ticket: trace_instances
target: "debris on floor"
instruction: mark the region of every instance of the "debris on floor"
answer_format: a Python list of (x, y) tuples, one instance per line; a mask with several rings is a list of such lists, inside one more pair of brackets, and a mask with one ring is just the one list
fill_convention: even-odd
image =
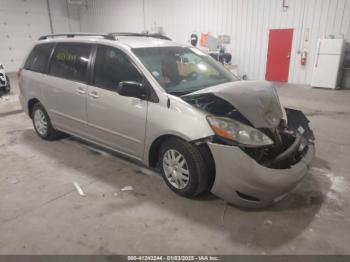
[(13, 184), (17, 184), (19, 181), (17, 179), (13, 179), (9, 181), (11, 182), (9, 183)]
[(227, 202), (224, 202), (224, 206), (223, 213), (221, 217), (221, 226), (224, 226), (224, 217), (226, 212), (227, 206)]
[(79, 195), (84, 196), (86, 196), (79, 184), (76, 182), (73, 183), (75, 187), (79, 194)]
[(17, 102), (18, 100), (18, 95), (12, 94), (13, 95), (8, 95), (0, 96), (0, 102)]
[(270, 220), (264, 220), (264, 224), (271, 225), (274, 223)]
[(131, 186), (125, 186), (125, 187), (120, 190), (123, 191), (132, 191), (133, 189), (133, 187)]
[(331, 183), (331, 185), (327, 193), (326, 194), (327, 199), (331, 201), (337, 205), (337, 206), (342, 207), (344, 203), (343, 197), (342, 196), (347, 194), (349, 192), (350, 188), (350, 183), (346, 181), (345, 177), (341, 176), (338, 176), (334, 174), (327, 169), (322, 168), (312, 167), (311, 170), (315, 175), (321, 175), (327, 178), (328, 178)]

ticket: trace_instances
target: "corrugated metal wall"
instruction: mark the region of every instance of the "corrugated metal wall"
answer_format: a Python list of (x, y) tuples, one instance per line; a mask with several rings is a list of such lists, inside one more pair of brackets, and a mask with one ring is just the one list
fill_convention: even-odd
[[(47, 1), (45, 0), (0, 0), (0, 62), (4, 65), (6, 72), (12, 72), (17, 71), (27, 53), (39, 36), (51, 33)], [(53, 31), (58, 32), (80, 31), (80, 19), (81, 7), (73, 5), (69, 5), (66, 0), (49, 0), (49, 4), (51, 12)]]
[[(294, 32), (289, 77), (289, 82), (296, 83), (310, 83), (317, 39), (331, 34), (337, 36), (342, 35), (350, 42), (350, 0), (285, 0), (289, 8), (284, 12), (282, 6), (282, 0), (87, 0), (87, 7), (81, 8), (81, 27), (83, 31), (139, 31), (156, 26), (162, 26), (168, 36), (179, 42), (187, 42), (191, 33), (210, 32), (214, 35), (221, 34), (231, 34), (231, 44), (226, 47), (233, 55), (233, 62), (239, 65), (241, 74), (246, 74), (251, 79), (264, 79), (265, 75), (268, 39), (269, 29), (294, 28)], [(300, 56), (299, 51), (305, 49), (309, 52), (307, 64), (304, 68), (300, 64)]]
[(24, 57), (34, 41), (41, 35), (50, 32), (50, 28), (46, 0), (27, 1), (19, 0), (0, 0), (0, 63), (2, 63), (7, 71), (16, 71), (20, 63), (22, 63)]
[(54, 33), (71, 32), (78, 32), (81, 30), (80, 25), (81, 25), (80, 21), (80, 17), (79, 17), (81, 10), (80, 11), (81, 6), (69, 4), (67, 0), (49, 0), (49, 3), (53, 28)]

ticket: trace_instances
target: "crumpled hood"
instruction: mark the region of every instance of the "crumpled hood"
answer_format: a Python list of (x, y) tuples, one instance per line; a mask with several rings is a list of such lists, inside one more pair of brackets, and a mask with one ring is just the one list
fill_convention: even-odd
[(237, 81), (217, 86), (206, 88), (187, 95), (189, 96), (210, 93), (225, 100), (230, 103), (257, 128), (266, 128), (273, 129), (278, 126), (283, 116), (283, 112), (276, 91), (271, 83), (263, 81)]

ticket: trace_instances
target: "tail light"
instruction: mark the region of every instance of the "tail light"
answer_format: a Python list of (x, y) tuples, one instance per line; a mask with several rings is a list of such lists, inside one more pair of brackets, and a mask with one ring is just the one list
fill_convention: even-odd
[(17, 78), (19, 79), (21, 77), (22, 69), (23, 68), (19, 68), (17, 72)]

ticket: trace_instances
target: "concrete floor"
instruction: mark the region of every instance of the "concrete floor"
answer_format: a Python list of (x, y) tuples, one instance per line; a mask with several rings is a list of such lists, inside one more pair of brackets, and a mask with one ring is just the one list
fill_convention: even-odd
[[(350, 91), (328, 91), (290, 85), (278, 87), (282, 103), (287, 106), (304, 110), (310, 119), (317, 139), (317, 155), (309, 174), (291, 195), (275, 206), (264, 210), (244, 210), (228, 205), (214, 196), (193, 200), (182, 198), (171, 192), (156, 173), (147, 170), (129, 161), (100, 150), (72, 138), (51, 142), (41, 141), (34, 132), (30, 119), (19, 111), (19, 106), (15, 94), (0, 100), (0, 254), (200, 254), (350, 254), (350, 175), (349, 171), (350, 137)], [(87, 196), (80, 196), (74, 186), (74, 182), (78, 182)], [(133, 191), (120, 191), (124, 186), (133, 186)], [(18, 92), (13, 79), (14, 93)]]

